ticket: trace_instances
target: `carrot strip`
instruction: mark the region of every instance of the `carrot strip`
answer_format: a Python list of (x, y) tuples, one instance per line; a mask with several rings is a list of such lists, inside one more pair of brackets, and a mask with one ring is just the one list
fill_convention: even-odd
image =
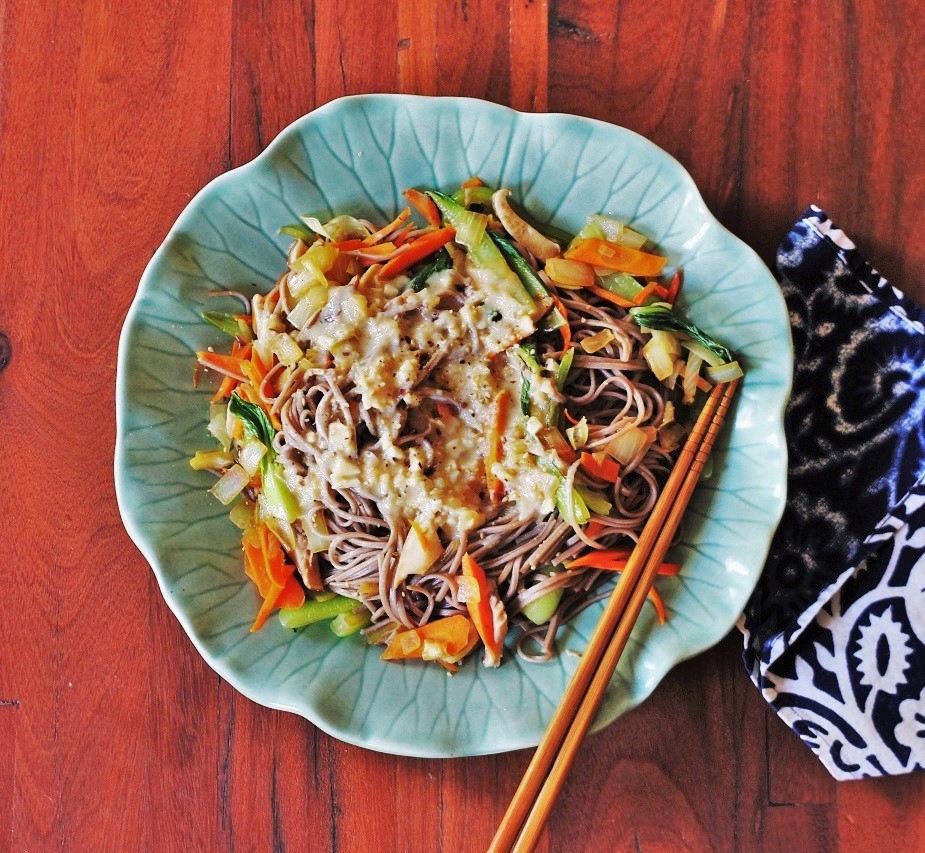
[(422, 657), (424, 640), (430, 640), (442, 644), (448, 656), (456, 656), (469, 644), (471, 622), (467, 617), (459, 614), (430, 622), (418, 628), (397, 632), (391, 639), (381, 658), (385, 660), (402, 660)]
[(615, 483), (619, 477), (620, 471), (620, 464), (605, 454), (602, 461), (596, 458), (590, 453), (586, 452), (582, 452), (581, 457), (581, 465), (587, 472), (593, 476), (611, 483)]
[[(594, 550), (568, 563), (566, 568), (590, 568), (614, 571), (622, 571), (625, 567), (630, 555), (630, 551), (622, 550)], [(673, 576), (678, 574), (681, 568), (681, 564), (665, 562), (659, 566), (658, 575)]]
[(658, 289), (665, 290), (654, 283), (650, 283), (641, 289), (636, 295), (633, 300), (634, 305), (641, 306), (645, 304), (646, 300), (655, 293)]
[(566, 419), (573, 425), (577, 425), (580, 421), (579, 419), (576, 419), (570, 415), (565, 407), (563, 407), (563, 413)]
[(569, 323), (568, 312), (560, 298), (550, 290), (550, 296), (553, 302), (554, 307), (559, 311), (565, 321), (563, 326), (559, 328), (563, 338), (563, 353), (567, 351), (571, 346), (572, 342), (572, 335)]
[(305, 602), (305, 593), (294, 573), (288, 579), (276, 602), (278, 607), (290, 609), (301, 607)]
[(211, 399), (210, 402), (217, 402), (220, 400), (230, 397), (232, 393), (239, 383), (236, 379), (230, 376), (225, 376), (218, 388), (215, 394)]
[(597, 285), (587, 285), (586, 288), (599, 297), (620, 307), (627, 308), (635, 307), (635, 303)]
[(365, 245), (363, 239), (358, 238), (354, 238), (331, 243), (334, 247), (343, 252), (354, 251), (361, 248)]
[(392, 241), (397, 248), (404, 244), (408, 236), (416, 227), (414, 223), (409, 223), (408, 225), (396, 234)]
[(678, 269), (670, 281), (667, 293), (666, 300), (673, 305), (677, 298), (681, 288), (683, 278), (681, 269)]
[(580, 260), (597, 267), (619, 271), (638, 276), (650, 276), (660, 274), (667, 259), (618, 244), (595, 238), (589, 238), (581, 241), (574, 247), (565, 252), (564, 258)]
[(495, 634), (488, 581), (484, 571), (468, 554), (464, 554), (462, 561), (462, 569), (463, 575), (474, 580), (477, 590), (477, 597), (471, 595), (466, 603), (469, 614), (486, 648), (493, 657), (499, 657), (501, 652), (501, 644)]
[(429, 196), (414, 189), (407, 189), (402, 193), (405, 198), (430, 225), (438, 227), (443, 223), (438, 209), (433, 201)]
[(593, 518), (588, 524), (585, 530), (585, 534), (590, 538), (594, 538), (601, 534), (604, 530), (604, 526), (597, 518)]
[(659, 623), (663, 625), (666, 623), (667, 617), (666, 609), (663, 601), (661, 597), (654, 587), (651, 587), (648, 594), (648, 598), (654, 605)]
[(362, 240), (362, 246), (371, 246), (377, 244), (384, 238), (398, 228), (407, 220), (410, 215), (410, 208), (405, 208), (394, 220), (382, 228)]
[(452, 239), (455, 234), (455, 229), (451, 227), (446, 227), (421, 236), (405, 245), (404, 250), (385, 264), (379, 274), (380, 279), (387, 279), (393, 277), (414, 263), (432, 254)]
[(510, 398), (506, 391), (500, 391), (495, 398), (488, 438), (488, 449), (485, 460), (486, 478), (489, 495), (492, 501), (496, 502), (500, 500), (504, 493), (504, 483), (493, 474), (492, 467), (500, 458), (502, 437), (507, 418)]
[(246, 377), (243, 371), (243, 360), (232, 356), (220, 354), (208, 351), (200, 351), (196, 353), (198, 362), (208, 368), (241, 381), (245, 381)]
[(461, 188), (464, 189), (479, 187), (484, 186), (484, 184), (478, 176), (473, 176), (468, 179), (461, 184)]

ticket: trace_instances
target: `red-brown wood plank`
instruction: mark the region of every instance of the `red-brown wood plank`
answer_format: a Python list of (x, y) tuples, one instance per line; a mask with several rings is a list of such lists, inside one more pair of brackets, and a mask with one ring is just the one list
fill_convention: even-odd
[(398, 50), (398, 92), (422, 95), (437, 95), (436, 46), (436, 9), (438, 0), (397, 0)]

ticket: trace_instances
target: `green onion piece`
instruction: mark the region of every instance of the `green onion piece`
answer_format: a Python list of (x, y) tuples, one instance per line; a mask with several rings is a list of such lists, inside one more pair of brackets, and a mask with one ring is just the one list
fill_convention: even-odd
[(690, 322), (682, 318), (662, 302), (651, 306), (635, 307), (629, 310), (629, 314), (641, 326), (652, 329), (686, 334), (727, 362), (734, 362), (734, 356), (728, 348), (711, 338)]
[(573, 520), (579, 525), (586, 524), (590, 519), (590, 512), (584, 500), (574, 487), (569, 493), (565, 488), (566, 477), (554, 464), (541, 459), (540, 467), (555, 475), (561, 481), (555, 496), (556, 507), (561, 517), (571, 524)]
[(485, 186), (461, 188), (452, 195), (452, 199), (461, 205), (468, 207), (474, 205), (488, 206), (491, 202), (491, 198), (494, 192), (493, 188)]
[(290, 609), (284, 608), (279, 611), (279, 619), (283, 626), (290, 629), (298, 629), (317, 622), (329, 620), (341, 614), (348, 613), (358, 607), (358, 602), (354, 599), (341, 596), (336, 596), (326, 601), (308, 600), (300, 607)]
[(558, 309), (554, 307), (542, 318), (537, 327), (542, 331), (554, 331), (565, 325), (566, 321)]
[(455, 237), (458, 242), (466, 246), (477, 247), (485, 237), (486, 229), (490, 218), (485, 214), (467, 211), (460, 215)]
[(362, 612), (358, 613), (351, 612), (345, 613), (341, 613), (334, 618), (330, 624), (330, 628), (335, 635), (342, 638), (357, 633), (370, 624), (371, 620), (369, 611), (364, 608)]
[(525, 417), (529, 417), (531, 413), (531, 387), (529, 379), (525, 376), (523, 378), (520, 399), (520, 405), (522, 413)]
[(601, 282), (603, 287), (609, 291), (626, 299), (633, 301), (643, 288), (634, 277), (626, 273), (615, 273), (601, 276)]
[(609, 515), (612, 505), (597, 492), (581, 484), (575, 484), (574, 489), (590, 510), (600, 515)]
[(723, 359), (710, 349), (693, 340), (681, 340), (680, 343), (682, 347), (698, 356), (711, 367), (718, 367), (724, 363)]
[(531, 341), (522, 341), (518, 348), (518, 352), (521, 358), (524, 362), (534, 373), (541, 373), (541, 367), (537, 360), (537, 350), (535, 342)]
[(564, 477), (556, 493), (556, 506), (562, 518), (569, 523), (573, 522), (579, 525), (586, 524), (590, 519), (590, 512), (584, 500), (574, 487), (569, 493), (565, 487)]
[(232, 315), (219, 312), (204, 312), (201, 316), (205, 320), (218, 329), (232, 337), (236, 337), (242, 334), (238, 320)]
[(716, 367), (708, 367), (706, 371), (708, 378), (716, 383), (726, 383), (743, 376), (743, 371), (737, 361), (733, 361)]
[(599, 223), (589, 219), (586, 224), (581, 230), (572, 240), (568, 246), (569, 250), (583, 240), (592, 238), (606, 240), (608, 239), (606, 233)]
[(315, 234), (302, 224), (291, 224), (280, 227), (279, 232), (300, 240), (308, 244), (315, 242)]
[(410, 289), (415, 292), (421, 292), (426, 286), (430, 276), (437, 272), (452, 268), (452, 260), (447, 252), (441, 248), (438, 253), (435, 260), (433, 261), (413, 276), (409, 284)]
[(286, 483), (284, 478), (282, 466), (275, 462), (263, 464), (262, 479), (262, 496), (264, 501), (263, 505), (269, 514), (284, 519), (291, 524), (300, 517), (301, 511), (297, 499)]
[(570, 372), (574, 358), (575, 349), (572, 346), (564, 355), (556, 371), (555, 380), (557, 388), (561, 391), (563, 390)]
[(509, 240), (492, 232), (488, 232), (491, 239), (498, 248), (518, 277), (526, 290), (536, 299), (543, 299), (549, 295), (548, 290), (543, 282), (525, 259)]
[(535, 625), (541, 625), (549, 622), (558, 607), (564, 592), (563, 588), (559, 587), (551, 590), (539, 598), (524, 606), (521, 611), (526, 618)]

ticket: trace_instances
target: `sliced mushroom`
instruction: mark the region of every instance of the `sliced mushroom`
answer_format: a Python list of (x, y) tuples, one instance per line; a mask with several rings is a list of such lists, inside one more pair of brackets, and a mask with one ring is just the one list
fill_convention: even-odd
[(507, 198), (510, 194), (510, 190), (502, 187), (492, 195), (491, 201), (494, 212), (505, 228), (517, 242), (536, 257), (544, 261), (561, 253), (561, 248), (557, 243), (547, 238), (518, 216), (511, 207)]

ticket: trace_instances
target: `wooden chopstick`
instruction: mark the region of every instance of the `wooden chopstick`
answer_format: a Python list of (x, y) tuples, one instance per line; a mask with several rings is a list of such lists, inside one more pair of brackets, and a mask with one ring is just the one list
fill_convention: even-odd
[(579, 665), (515, 794), (489, 849), (490, 853), (532, 850), (572, 761), (594, 716), (689, 499), (738, 384), (733, 382), (713, 389), (671, 473), (600, 619)]

